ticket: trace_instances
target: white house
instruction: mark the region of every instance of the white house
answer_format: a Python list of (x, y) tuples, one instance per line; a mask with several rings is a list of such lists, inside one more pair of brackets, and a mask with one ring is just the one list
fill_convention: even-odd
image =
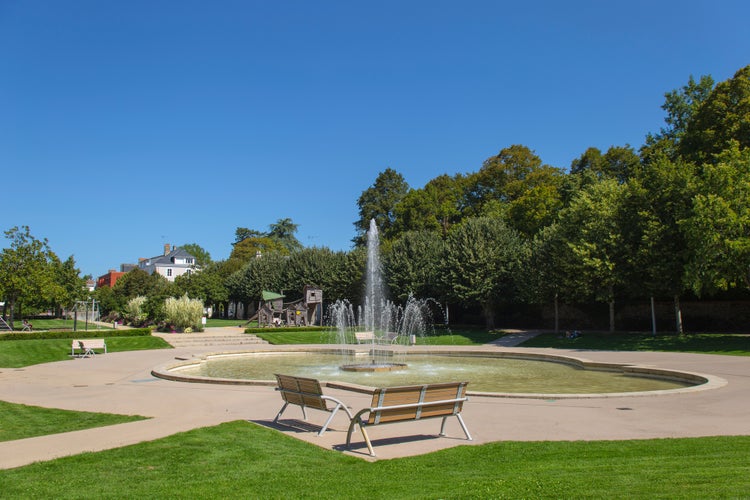
[(157, 273), (172, 281), (178, 276), (191, 273), (197, 271), (195, 257), (178, 247), (172, 246), (170, 251), (170, 244), (164, 244), (164, 254), (148, 259), (139, 259), (138, 267), (150, 274)]

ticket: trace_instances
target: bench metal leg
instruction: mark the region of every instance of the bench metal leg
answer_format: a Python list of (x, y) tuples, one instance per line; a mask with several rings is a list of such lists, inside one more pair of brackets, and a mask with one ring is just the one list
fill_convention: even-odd
[(289, 403), (287, 402), (284, 403), (284, 404), (273, 421), (273, 423), (277, 423), (277, 422), (287, 407)]
[[(468, 440), (473, 440), (460, 414), (455, 414)], [(448, 416), (442, 417), (442, 422), (439, 436), (445, 436), (445, 427)]]

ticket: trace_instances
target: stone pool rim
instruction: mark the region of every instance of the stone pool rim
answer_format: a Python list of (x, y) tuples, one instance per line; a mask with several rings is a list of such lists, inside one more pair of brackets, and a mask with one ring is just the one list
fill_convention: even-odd
[[(627, 375), (674, 381), (682, 383), (693, 384), (686, 387), (648, 391), (597, 393), (518, 393), (467, 391), (468, 396), (503, 398), (556, 400), (561, 399), (583, 399), (658, 396), (689, 393), (717, 389), (728, 384), (726, 380), (718, 376), (694, 372), (661, 368), (650, 365), (593, 361), (585, 358), (568, 354), (552, 354), (509, 349), (501, 351), (471, 350), (438, 350), (429, 347), (414, 346), (404, 349), (393, 349), (394, 355), (430, 355), (450, 357), (466, 357), (505, 358), (567, 364), (582, 369), (617, 372)], [(154, 377), (177, 382), (218, 384), (225, 385), (276, 386), (275, 380), (247, 379), (235, 379), (179, 374), (181, 369), (194, 366), (212, 358), (285, 353), (341, 354), (346, 351), (353, 353), (364, 353), (369, 351), (369, 347), (360, 347), (352, 345), (317, 347), (295, 345), (270, 348), (210, 352), (190, 357), (182, 356), (175, 357), (174, 361), (156, 367), (150, 372)], [(347, 382), (330, 381), (320, 378), (321, 386), (360, 393), (369, 394), (376, 388)]]

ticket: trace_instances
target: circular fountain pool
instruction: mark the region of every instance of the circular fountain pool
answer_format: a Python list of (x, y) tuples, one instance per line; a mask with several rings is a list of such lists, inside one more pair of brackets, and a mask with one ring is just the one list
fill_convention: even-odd
[[(474, 394), (537, 397), (590, 397), (693, 390), (709, 382), (709, 377), (703, 375), (627, 365), (592, 363), (572, 357), (473, 351), (447, 352), (419, 352), (399, 353), (399, 359), (409, 366), (399, 371), (349, 371), (341, 369), (342, 352), (323, 349), (290, 351), (261, 351), (238, 353), (219, 353), (192, 360), (187, 360), (154, 370), (152, 374), (165, 379), (198, 382), (248, 384), (272, 384), (276, 373), (316, 378), (331, 386), (364, 391), (373, 387), (406, 385), (452, 381), (469, 381), (468, 391)], [(360, 356), (364, 362), (369, 358), (369, 352), (348, 352), (348, 360)]]

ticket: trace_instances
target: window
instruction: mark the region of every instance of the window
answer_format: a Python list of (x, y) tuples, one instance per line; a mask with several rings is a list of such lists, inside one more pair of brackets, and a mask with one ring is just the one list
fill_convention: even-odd
[(172, 276), (172, 270), (173, 269), (169, 268), (167, 270), (167, 275), (168, 277)]

